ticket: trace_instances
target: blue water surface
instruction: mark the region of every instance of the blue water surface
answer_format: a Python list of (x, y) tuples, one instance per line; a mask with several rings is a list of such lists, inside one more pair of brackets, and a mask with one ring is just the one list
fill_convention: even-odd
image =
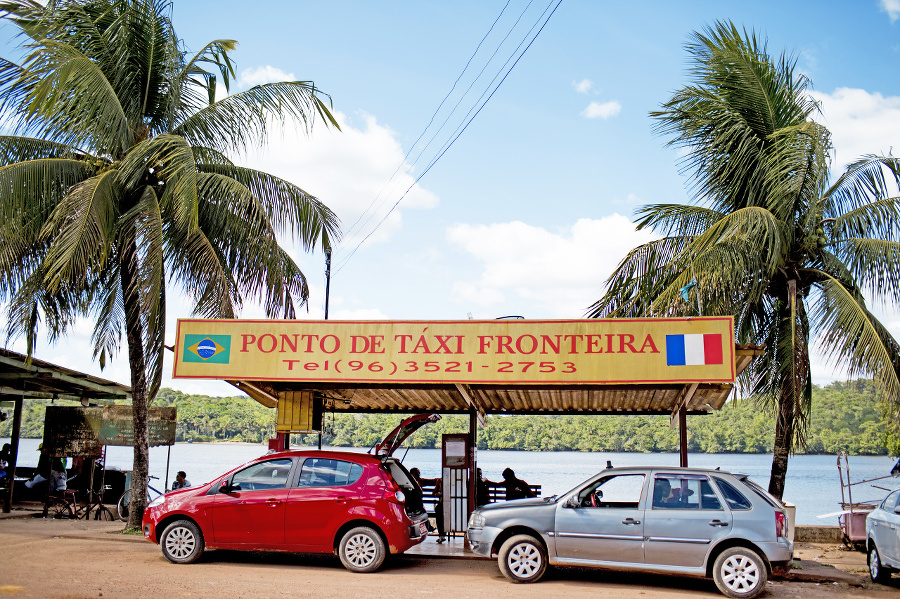
[[(511, 467), (518, 477), (532, 484), (541, 484), (543, 495), (561, 494), (604, 468), (608, 459), (615, 466), (645, 465), (678, 466), (678, 454), (494, 451), (481, 450), (477, 454), (478, 465), (489, 480), (500, 481), (503, 468)], [(155, 447), (150, 449), (150, 473), (161, 480), (153, 485), (160, 489), (167, 479), (167, 460), (169, 486), (178, 470), (185, 470), (194, 485), (202, 484), (239, 465), (266, 453), (267, 447), (261, 444), (229, 443), (178, 443), (170, 447)], [(842, 499), (836, 455), (799, 455), (790, 457), (784, 499), (797, 505), (797, 525), (837, 525), (837, 516), (821, 519), (816, 516), (839, 511)], [(762, 487), (767, 489), (772, 457), (766, 454), (690, 454), (688, 465), (746, 474)], [(894, 462), (890, 457), (849, 457), (850, 479), (855, 482), (882, 477), (889, 474)], [(420, 467), (423, 477), (439, 477), (441, 454), (439, 449), (401, 449), (395, 453), (409, 467)], [(879, 501), (891, 490), (900, 487), (900, 478), (889, 478), (852, 486), (853, 501)], [(130, 471), (133, 461), (133, 448), (109, 446), (107, 458), (109, 467)], [(37, 466), (39, 439), (22, 439), (18, 463), (22, 466)], [(366, 449), (334, 448), (340, 451), (366, 451)]]

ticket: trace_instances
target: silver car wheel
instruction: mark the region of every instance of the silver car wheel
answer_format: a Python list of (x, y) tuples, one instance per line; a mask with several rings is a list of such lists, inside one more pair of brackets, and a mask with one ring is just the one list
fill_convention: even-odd
[(753, 550), (742, 547), (733, 547), (724, 551), (716, 558), (713, 570), (713, 577), (716, 585), (722, 593), (730, 597), (741, 599), (752, 599), (765, 591), (765, 587), (768, 577), (767, 567), (763, 559)]
[(374, 559), (376, 554), (375, 544), (370, 536), (365, 534), (358, 534), (353, 536), (349, 539), (345, 548), (345, 554), (350, 562), (355, 566), (360, 568), (364, 568), (370, 565)]
[(526, 534), (520, 534), (507, 539), (498, 550), (498, 564), (503, 575), (514, 583), (532, 583), (540, 580), (547, 568), (548, 561), (546, 551), (538, 539)]
[(169, 560), (175, 563), (190, 563), (196, 561), (203, 552), (205, 547), (202, 533), (196, 523), (186, 520), (178, 520), (168, 525), (163, 531), (159, 538), (163, 555)]
[(722, 565), (722, 577), (725, 584), (730, 589), (736, 593), (742, 594), (748, 592), (758, 585), (760, 576), (758, 566), (750, 559), (744, 555), (736, 555), (728, 558)]
[(165, 546), (168, 553), (177, 559), (185, 559), (193, 552), (196, 546), (196, 540), (192, 532), (185, 527), (178, 527), (170, 530), (165, 540)]
[(338, 553), (343, 565), (350, 571), (363, 573), (375, 571), (382, 565), (387, 555), (386, 549), (383, 539), (376, 530), (367, 526), (362, 526), (350, 530), (345, 533), (340, 541)]
[(524, 579), (533, 576), (536, 572), (540, 570), (542, 563), (542, 556), (535, 546), (531, 543), (519, 543), (512, 548), (507, 557), (507, 563), (510, 570), (518, 576)]

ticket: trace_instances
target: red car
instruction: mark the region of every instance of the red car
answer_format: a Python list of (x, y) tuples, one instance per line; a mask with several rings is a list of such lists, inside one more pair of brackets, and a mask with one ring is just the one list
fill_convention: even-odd
[[(349, 452), (308, 450), (273, 453), (256, 459), (204, 485), (171, 492), (149, 503), (143, 517), (143, 532), (146, 540), (160, 544), (165, 557), (176, 564), (196, 561), (205, 549), (265, 550), (337, 554), (345, 567), (354, 572), (372, 572), (380, 567), (388, 554), (398, 554), (423, 541), (428, 531), (427, 514), (422, 506), (421, 491), (404, 466), (389, 455), (373, 455)], [(426, 422), (434, 421), (436, 415), (421, 415), (403, 423), (414, 430)]]

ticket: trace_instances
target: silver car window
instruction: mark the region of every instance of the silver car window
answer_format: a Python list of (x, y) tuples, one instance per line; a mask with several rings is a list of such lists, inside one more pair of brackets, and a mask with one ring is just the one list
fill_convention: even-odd
[(706, 477), (694, 475), (683, 475), (661, 474), (654, 477), (652, 509), (662, 509), (721, 510), (722, 506), (715, 492)]
[(729, 483), (719, 478), (715, 478), (716, 483), (722, 493), (729, 508), (733, 510), (747, 510), (752, 509), (752, 504), (742, 493)]
[(637, 508), (640, 502), (646, 476), (642, 474), (627, 474), (602, 478), (584, 489), (579, 494), (579, 501), (581, 506), (586, 507), (609, 508)]
[(881, 509), (889, 512), (894, 511), (898, 503), (898, 499), (900, 499), (900, 490), (895, 491), (886, 497), (881, 506)]

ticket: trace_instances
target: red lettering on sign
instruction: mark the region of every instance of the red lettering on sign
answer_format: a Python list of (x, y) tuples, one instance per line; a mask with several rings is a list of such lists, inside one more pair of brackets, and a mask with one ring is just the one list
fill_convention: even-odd
[[(516, 341), (516, 348), (520, 354), (530, 354), (535, 352), (537, 348), (538, 344), (537, 340), (534, 336), (530, 335), (523, 335), (518, 337)], [(527, 340), (530, 344), (530, 349), (525, 349), (526, 345), (523, 345), (523, 340)]]
[(640, 353), (645, 353), (644, 350), (649, 346), (651, 349), (651, 353), (660, 353), (656, 346), (650, 334), (649, 333), (646, 337), (644, 342), (641, 348)]
[[(263, 334), (257, 341), (257, 347), (261, 352), (266, 353), (270, 353), (276, 349), (277, 345), (277, 341), (276, 337), (272, 334)], [(263, 345), (263, 341), (267, 339), (271, 339), (271, 347), (268, 349), (264, 349)]]
[(619, 334), (619, 351), (616, 353), (626, 353), (625, 350), (626, 347), (630, 349), (631, 353), (638, 353), (633, 344), (635, 339), (633, 335), (629, 334)]
[(241, 352), (249, 352), (248, 345), (251, 345), (255, 343), (256, 339), (255, 335), (249, 334), (242, 334), (242, 340), (243, 346)]

